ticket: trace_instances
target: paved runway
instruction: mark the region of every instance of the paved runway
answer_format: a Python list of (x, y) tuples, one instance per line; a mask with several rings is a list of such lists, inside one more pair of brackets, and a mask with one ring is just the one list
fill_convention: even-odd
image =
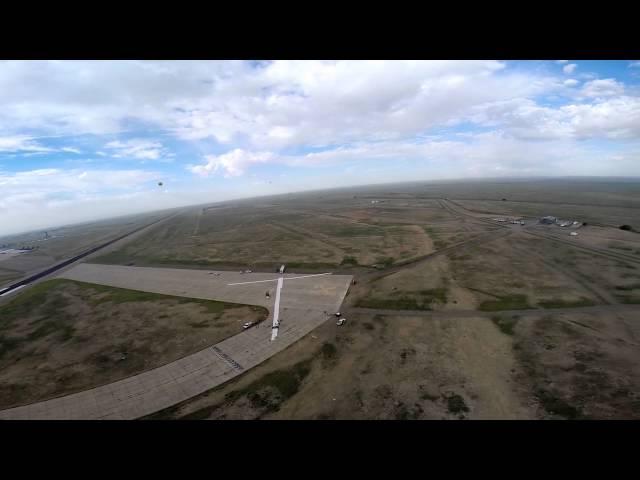
[[(267, 321), (201, 351), (166, 365), (104, 386), (42, 402), (0, 411), (0, 419), (133, 419), (153, 413), (204, 392), (225, 382), (262, 362), (292, 344), (328, 319), (324, 311), (331, 313), (339, 309), (350, 284), (352, 276), (338, 275), (310, 276), (255, 273), (215, 272), (210, 275), (208, 271), (81, 264), (65, 272), (59, 277), (88, 282), (165, 294), (260, 305), (269, 308), (272, 319), (274, 296), (266, 297), (266, 290), (274, 291), (279, 277), (284, 279), (280, 298), (279, 335), (271, 342), (271, 322)], [(270, 279), (275, 281), (235, 285), (228, 284)]]

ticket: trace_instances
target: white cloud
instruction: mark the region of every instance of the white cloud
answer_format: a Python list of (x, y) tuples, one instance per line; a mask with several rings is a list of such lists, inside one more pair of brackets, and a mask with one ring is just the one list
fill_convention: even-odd
[(569, 62), (568, 60), (557, 60), (556, 63), (561, 64), (565, 64)]
[(624, 93), (624, 85), (611, 78), (607, 79), (603, 79), (593, 80), (585, 83), (580, 93), (585, 97), (592, 97), (597, 98), (604, 97), (619, 96)]
[(50, 152), (54, 150), (52, 149), (41, 145), (28, 136), (16, 135), (14, 136), (0, 136), (0, 152)]
[(221, 155), (209, 155), (205, 156), (206, 164), (194, 166), (189, 166), (188, 169), (195, 174), (205, 177), (220, 170), (224, 171), (226, 176), (238, 176), (244, 174), (247, 168), (251, 165), (261, 163), (272, 163), (277, 158), (274, 154), (267, 152), (248, 152), (241, 149), (237, 149)]
[(255, 149), (278, 148), (308, 144), (326, 145), (363, 139), (398, 138), (444, 123), (454, 122), (469, 108), (482, 103), (518, 96), (528, 96), (559, 87), (554, 79), (536, 74), (507, 71), (502, 61), (288, 61), (266, 62), (258, 69), (245, 62), (66, 61), (60, 62), (30, 62), (8, 61), (0, 63), (0, 132), (12, 132), (27, 128), (43, 130), (53, 134), (80, 133), (110, 134), (121, 130), (133, 119), (190, 140), (212, 138), (231, 145), (236, 138), (246, 139)]
[(8, 173), (0, 171), (0, 235), (59, 224), (71, 223), (124, 213), (134, 208), (131, 204), (114, 205), (118, 195), (129, 194), (147, 188), (152, 190), (157, 173), (143, 170), (88, 170), (76, 169), (66, 170), (51, 168)]
[(72, 147), (64, 147), (60, 149), (62, 150), (60, 151), (71, 153), (79, 154), (83, 153), (79, 149)]
[[(636, 139), (640, 138), (640, 97), (624, 96), (615, 96), (607, 98), (598, 98), (592, 103), (572, 103), (555, 108), (542, 106), (529, 99), (515, 99), (503, 102), (495, 102), (475, 108), (469, 119), (486, 127), (501, 128), (506, 134), (516, 138), (546, 140), (559, 139), (614, 138), (627, 138)], [(593, 85), (586, 93), (600, 92), (602, 97), (606, 97), (605, 93), (616, 87), (607, 83)]]
[(217, 94), (185, 107), (186, 113), (177, 119), (179, 126), (175, 131), (181, 137), (190, 139), (213, 138), (224, 143), (231, 143), (236, 136), (245, 137), (256, 150), (305, 145), (328, 145), (368, 139), (399, 138), (423, 131), (435, 125), (455, 122), (472, 106), (517, 95), (532, 95), (557, 86), (551, 78), (504, 72), (504, 64), (497, 62), (456, 62), (438, 61), (404, 62), (361, 61), (355, 62), (286, 62), (273, 62), (252, 76), (251, 95), (222, 97), (222, 93), (237, 90), (246, 78), (225, 80), (218, 84)]
[[(515, 137), (504, 132), (496, 132), (463, 135), (459, 140), (428, 139), (424, 141), (399, 140), (375, 142), (365, 142), (302, 155), (278, 155), (268, 152), (254, 153), (236, 150), (227, 155), (206, 158), (204, 164), (190, 167), (191, 172), (206, 176), (219, 171), (228, 176), (241, 175), (251, 164), (266, 163), (302, 168), (333, 167), (357, 165), (357, 174), (350, 182), (362, 183), (373, 180), (377, 182), (409, 180), (491, 176), (496, 175), (544, 175), (601, 174), (609, 169), (617, 172), (614, 165), (602, 164), (602, 153), (567, 138), (562, 138), (541, 142), (537, 138), (527, 139)], [(640, 160), (637, 145), (634, 150), (623, 151), (621, 155), (629, 165), (633, 165), (632, 160)], [(380, 165), (386, 165), (389, 171), (376, 179), (372, 172), (381, 169)], [(640, 175), (640, 163), (636, 163), (626, 174)], [(314, 188), (330, 187), (333, 183), (321, 184), (317, 181)], [(339, 182), (341, 176), (334, 169), (334, 182)]]
[(577, 64), (568, 64), (563, 67), (563, 72), (566, 74), (572, 74), (575, 70), (577, 68)]
[(630, 62), (629, 67), (632, 68), (640, 68), (640, 61), (632, 61), (634, 62)]
[(564, 81), (563, 84), (568, 87), (573, 87), (577, 85), (580, 82), (575, 79), (568, 79)]
[(584, 138), (603, 137), (613, 139), (640, 139), (640, 97), (621, 96), (616, 98), (602, 100), (592, 104), (579, 104), (563, 106), (560, 110), (561, 114), (566, 118), (566, 122), (570, 125), (573, 135), (578, 138)]
[[(105, 148), (113, 151), (112, 157), (117, 158), (131, 158), (145, 160), (157, 160), (168, 155), (162, 144), (159, 142), (141, 139), (132, 139), (125, 141), (112, 141), (104, 145)], [(102, 151), (97, 153), (101, 155)]]

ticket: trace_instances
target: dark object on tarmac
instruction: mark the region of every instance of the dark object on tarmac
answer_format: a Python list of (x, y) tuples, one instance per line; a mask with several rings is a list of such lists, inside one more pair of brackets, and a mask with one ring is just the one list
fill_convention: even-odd
[(163, 182), (158, 182), (158, 186), (163, 186)]
[(629, 225), (624, 224), (626, 225), (620, 225), (619, 229), (627, 231), (633, 231), (633, 228)]
[(506, 198), (502, 198), (502, 201), (506, 201)]

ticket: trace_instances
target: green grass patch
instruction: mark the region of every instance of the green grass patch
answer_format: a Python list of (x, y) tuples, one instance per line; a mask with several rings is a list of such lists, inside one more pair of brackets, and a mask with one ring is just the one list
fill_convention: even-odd
[(4, 336), (0, 336), (0, 360), (7, 353), (16, 348), (22, 343), (22, 339), (12, 337), (8, 337), (3, 335)]
[(513, 317), (509, 318), (505, 318), (498, 316), (492, 316), (491, 319), (495, 325), (499, 328), (502, 333), (512, 336), (514, 333), (514, 328), (517, 322), (517, 318)]
[(428, 303), (419, 302), (414, 298), (403, 295), (396, 298), (376, 298), (366, 297), (357, 301), (356, 307), (379, 309), (402, 310), (432, 310)]
[(372, 226), (363, 226), (343, 226), (335, 228), (330, 229), (327, 233), (332, 236), (343, 237), (368, 236), (384, 236), (385, 232), (383, 228)]
[(624, 291), (629, 291), (637, 289), (640, 289), (640, 283), (633, 283), (635, 284), (625, 285), (620, 285), (613, 287), (617, 290)]
[(578, 419), (582, 417), (582, 413), (581, 410), (571, 405), (562, 399), (545, 390), (538, 390), (537, 396), (542, 406), (549, 414), (556, 415), (560, 415), (569, 419)]
[(356, 266), (358, 265), (358, 262), (356, 258), (352, 256), (345, 256), (342, 261), (340, 265), (343, 266), (351, 265)]
[(454, 394), (447, 397), (447, 408), (450, 413), (457, 414), (466, 412), (470, 411), (464, 400), (459, 394)]
[(587, 298), (583, 297), (577, 300), (571, 300), (553, 299), (537, 302), (540, 306), (547, 309), (560, 308), (569, 308), (582, 307), (593, 306), (597, 304), (595, 302)]
[(437, 396), (431, 395), (429, 393), (423, 392), (419, 397), (423, 400), (436, 401), (441, 397)]
[[(131, 302), (151, 302), (172, 300), (182, 304), (196, 303), (206, 308), (207, 312), (217, 314), (223, 312), (225, 309), (242, 307), (242, 305), (218, 301), (168, 295), (140, 291), (89, 283), (63, 279), (51, 280), (53, 282), (63, 282), (81, 287), (83, 290), (82, 295), (94, 306), (109, 302), (116, 304), (121, 304)], [(251, 307), (263, 310), (266, 316), (267, 310), (261, 307)], [(89, 298), (96, 294), (101, 295), (97, 298)]]
[(321, 351), (323, 358), (329, 360), (335, 358), (337, 354), (337, 348), (333, 344), (329, 342), (324, 342), (321, 348)]
[(439, 287), (437, 288), (420, 290), (418, 293), (423, 296), (423, 301), (428, 302), (435, 301), (443, 304), (447, 302), (447, 295), (448, 289), (445, 287)]
[[(226, 309), (243, 307), (242, 305), (216, 301), (166, 295), (119, 288), (64, 279), (52, 279), (35, 285), (19, 294), (6, 305), (0, 308), (0, 327), (6, 327), (29, 316), (35, 316), (39, 318), (37, 327), (26, 337), (21, 340), (28, 341), (36, 340), (57, 331), (59, 340), (64, 341), (71, 339), (75, 331), (72, 325), (73, 319), (64, 309), (70, 303), (58, 290), (71, 285), (79, 288), (81, 298), (94, 306), (110, 302), (114, 304), (121, 304), (129, 302), (148, 302), (172, 300), (182, 304), (195, 303), (205, 308), (208, 313), (215, 314), (217, 318)], [(264, 317), (268, 316), (268, 311), (262, 307), (252, 306), (253, 311), (261, 311)], [(6, 344), (1, 351), (7, 351)]]
[(387, 268), (394, 264), (394, 259), (395, 258), (386, 256), (387, 257), (379, 257), (375, 260), (375, 264)]
[(22, 318), (36, 309), (44, 307), (47, 310), (42, 313), (46, 315), (55, 312), (56, 309), (63, 308), (65, 300), (62, 298), (52, 305), (47, 305), (47, 297), (50, 290), (67, 281), (66, 280), (54, 279), (37, 284), (21, 292), (8, 303), (4, 306), (0, 308), (0, 325), (4, 326), (15, 320)]
[(466, 288), (469, 290), (477, 292), (494, 298), (498, 299), (502, 298), (497, 295), (491, 293), (477, 288), (469, 287), (468, 286), (464, 288)]
[(616, 297), (621, 303), (626, 304), (640, 304), (640, 296), (620, 295), (616, 295)]
[[(263, 409), (265, 413), (277, 411), (282, 403), (297, 393), (303, 381), (310, 372), (312, 359), (308, 359), (300, 362), (287, 369), (276, 370), (267, 374), (243, 388), (229, 392), (225, 396), (225, 402), (233, 403), (243, 397), (248, 398), (254, 408)], [(209, 418), (220, 405), (216, 404), (198, 410), (181, 418), (187, 420), (197, 420)]]
[(479, 307), (479, 310), (484, 311), (518, 310), (529, 309), (534, 308), (528, 304), (527, 296), (523, 294), (514, 294), (507, 296), (502, 296), (495, 300), (491, 300), (482, 302)]

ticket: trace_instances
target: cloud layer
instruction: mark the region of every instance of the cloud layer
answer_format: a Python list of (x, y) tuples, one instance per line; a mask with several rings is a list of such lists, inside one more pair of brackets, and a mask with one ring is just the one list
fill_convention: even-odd
[[(192, 201), (271, 192), (272, 179), (289, 177), (297, 180), (277, 188), (290, 189), (292, 184), (318, 188), (338, 183), (329, 171), (352, 183), (380, 182), (386, 179), (449, 178), (458, 176), (533, 175), (640, 175), (640, 97), (635, 73), (638, 62), (621, 62), (616, 72), (605, 61), (601, 72), (580, 62), (561, 60), (553, 62), (451, 61), (291, 61), (259, 62), (223, 61), (0, 61), (0, 234), (32, 225), (15, 212), (28, 212), (32, 223), (38, 218), (67, 220), (62, 211), (70, 205), (99, 205), (100, 215), (126, 212), (126, 204), (153, 207), (155, 191), (151, 187), (160, 177), (173, 179), (172, 197), (163, 199), (162, 207)], [(247, 178), (257, 186), (247, 193), (235, 191)]]

